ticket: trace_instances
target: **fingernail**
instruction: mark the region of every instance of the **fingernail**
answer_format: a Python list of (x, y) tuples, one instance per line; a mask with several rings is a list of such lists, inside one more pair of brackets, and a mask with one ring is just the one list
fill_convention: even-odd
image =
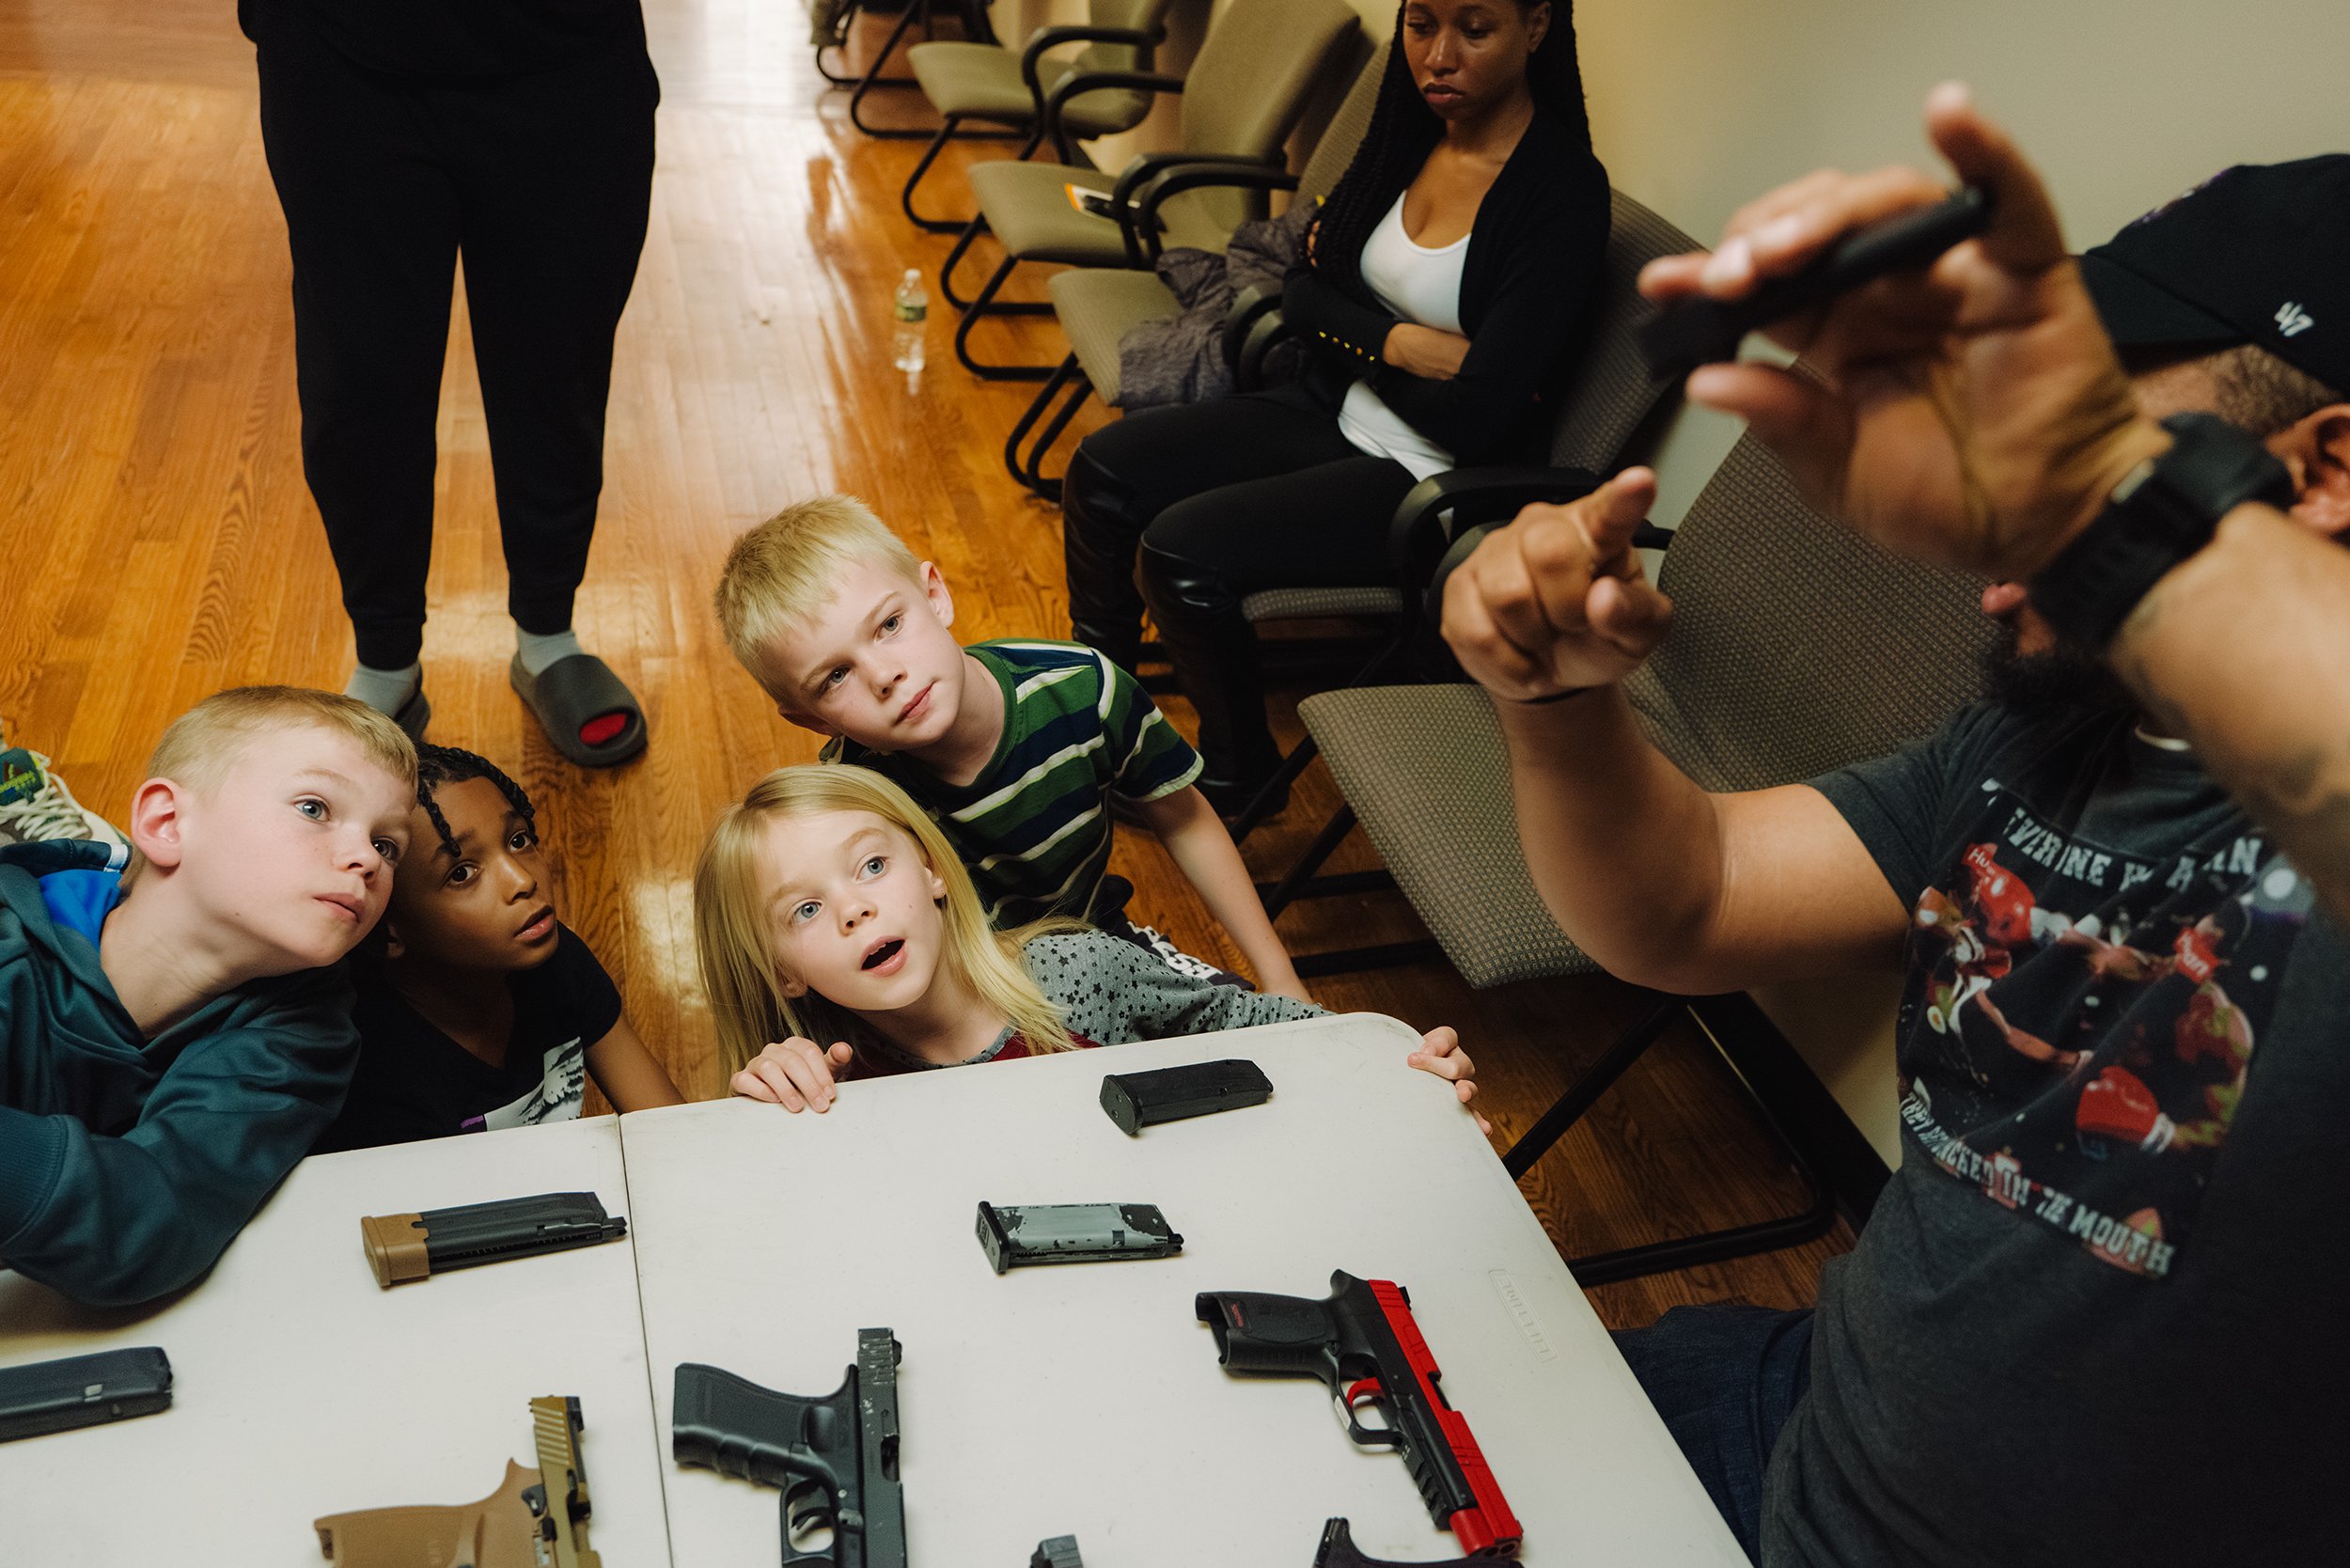
[(1709, 258), (1701, 274), (1701, 281), (1708, 286), (1716, 286), (1737, 281), (1745, 277), (1751, 269), (1751, 250), (1749, 243), (1745, 237), (1738, 237), (1728, 242)]
[(1771, 220), (1757, 229), (1749, 239), (1752, 248), (1766, 250), (1777, 250), (1791, 243), (1799, 237), (1803, 227), (1801, 219), (1790, 213)]

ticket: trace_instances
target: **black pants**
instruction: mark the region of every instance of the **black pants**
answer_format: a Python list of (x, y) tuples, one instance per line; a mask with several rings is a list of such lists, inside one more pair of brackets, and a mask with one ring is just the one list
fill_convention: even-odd
[(1252, 630), (1239, 610), (1245, 595), (1275, 588), (1384, 585), (1393, 581), (1386, 549), (1386, 526), (1415, 479), (1399, 463), (1363, 454), (1340, 434), (1336, 417), (1299, 388), (1138, 412), (1087, 436), (1073, 460), (1063, 493), (1065, 554), (1074, 636), (1132, 669), (1136, 660), (1145, 596), (1185, 690), (1198, 711), (1208, 779), (1243, 786), (1273, 771), (1279, 755), (1265, 723)]
[(415, 662), (421, 648), (432, 520), (436, 420), (457, 259), (462, 251), (508, 572), (509, 612), (525, 630), (547, 635), (569, 628), (595, 524), (614, 333), (633, 283), (648, 221), (658, 83), (640, 46), (520, 77), (428, 82), (370, 72), (312, 39), (274, 37), (258, 51), (263, 141), (290, 236), (305, 472), (323, 519), (363, 665), (394, 669)]

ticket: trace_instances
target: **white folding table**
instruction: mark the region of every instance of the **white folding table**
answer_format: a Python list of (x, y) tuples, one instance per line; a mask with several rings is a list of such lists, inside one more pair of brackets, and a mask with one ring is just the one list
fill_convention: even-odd
[(16, 1274), (0, 1271), (0, 1367), (125, 1346), (161, 1344), (174, 1369), (174, 1406), (155, 1415), (0, 1444), (0, 1561), (29, 1568), (166, 1564), (313, 1568), (322, 1560), (312, 1519), (339, 1512), (398, 1505), (474, 1502), (500, 1486), (509, 1458), (535, 1467), (530, 1398), (577, 1395), (586, 1425), (581, 1448), (595, 1510), (589, 1539), (608, 1568), (668, 1563), (661, 1484), (668, 1462), (655, 1442), (630, 1239), (380, 1289), (363, 1252), (358, 1219), (553, 1191), (594, 1190), (611, 1212), (628, 1212), (619, 1126), (601, 1119), (311, 1158), (302, 1163), (203, 1282), (160, 1308), (132, 1311), (80, 1309)]
[[(1746, 1560), (1534, 1217), (1447, 1084), (1403, 1065), (1418, 1037), (1392, 1019), (1358, 1015), (850, 1084), (824, 1116), (737, 1100), (634, 1114), (624, 1121), (646, 1337), (665, 1446), (677, 1364), (700, 1360), (790, 1394), (824, 1395), (839, 1386), (861, 1326), (891, 1326), (905, 1348), (899, 1388), (911, 1561), (962, 1568), (1020, 1568), (1041, 1538), (1074, 1533), (1088, 1568), (1308, 1568), (1326, 1516), (1346, 1514), (1366, 1554), (1419, 1560), (1458, 1555), (1452, 1537), (1434, 1529), (1400, 1459), (1347, 1441), (1324, 1388), (1308, 1378), (1239, 1378), (1224, 1372), (1192, 1299), (1205, 1289), (1324, 1296), (1332, 1269), (1398, 1281), (1525, 1530), (1527, 1564), (1739, 1567)], [(1180, 1258), (993, 1272), (975, 1235), (978, 1200), (1001, 1203), (1152, 1202), (1185, 1238)], [(1228, 1057), (1255, 1059), (1276, 1086), (1266, 1105), (1122, 1134), (1097, 1103), (1102, 1075)], [(771, 1562), (777, 1551), (778, 1494), (705, 1470), (670, 1467), (666, 1481), (675, 1561), (693, 1565)]]

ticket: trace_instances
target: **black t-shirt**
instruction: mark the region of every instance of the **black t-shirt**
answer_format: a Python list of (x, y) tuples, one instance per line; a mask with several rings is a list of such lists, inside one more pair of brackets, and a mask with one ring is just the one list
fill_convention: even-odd
[(2298, 874), (2189, 755), (2148, 741), (2126, 714), (2030, 718), (1990, 704), (1969, 709), (1916, 748), (1818, 779), (1914, 915), (1899, 1033), (1904, 1159), (1851, 1254), (1823, 1271), (1810, 1388), (1775, 1450), (1766, 1484), (1762, 1556), (1767, 1564), (2126, 1564), (2339, 1561), (2339, 1526), (2320, 1510), (2350, 1455), (2344, 1231), (2350, 1219), (2350, 949)]
[(504, 1066), (494, 1068), (423, 1018), (394, 988), (376, 964), (354, 964), (357, 997), (352, 1013), (361, 1037), (359, 1062), (344, 1109), (314, 1151), (327, 1152), (574, 1119), (581, 1113), (586, 1075), (585, 1051), (607, 1035), (622, 1015), (620, 995), (591, 951), (569, 928), (559, 925), (556, 951), (543, 964), (509, 976), (516, 1017)]
[(644, 30), (640, 0), (239, 0), (239, 21), (245, 35), (257, 43), (322, 41), (356, 65), (393, 75), (424, 78), (472, 78), (527, 73), (613, 50), (643, 47)]

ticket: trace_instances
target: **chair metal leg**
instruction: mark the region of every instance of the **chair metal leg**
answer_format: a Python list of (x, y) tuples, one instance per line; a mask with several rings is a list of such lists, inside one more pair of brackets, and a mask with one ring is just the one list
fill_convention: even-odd
[[(995, 296), (1018, 264), (1017, 257), (1007, 256), (964, 313), (954, 335), (954, 351), (962, 365), (983, 380), (1047, 380), (1054, 372), (1054, 367), (1043, 365), (1009, 365), (981, 363), (973, 356), (969, 345), (970, 335), (982, 319), (989, 315), (1016, 313), (1010, 308), (993, 305)], [(1039, 305), (1030, 307), (1035, 311), (1049, 310), (1049, 306)]]
[(1600, 1059), (1585, 1071), (1506, 1152), (1502, 1162), (1512, 1180), (1522, 1178), (1659, 1037), (1684, 1005), (1676, 998), (1658, 995), (1639, 1019), (1619, 1035)]
[[(934, 233), (952, 232), (965, 228), (971, 220), (924, 217), (916, 208), (913, 194), (950, 140), (1010, 140), (1022, 135), (1017, 130), (968, 131), (960, 129), (964, 116), (948, 117), (913, 169), (901, 190), (901, 211), (918, 230)], [(1016, 158), (1025, 159), (1041, 142), (1041, 133), (1028, 133)]]
[(949, 116), (945, 120), (909, 176), (901, 191), (901, 208), (908, 220), (918, 229), (925, 232), (948, 232), (965, 226), (953, 220), (926, 218), (917, 212), (914, 204), (914, 192), (953, 135), (960, 118)]
[(998, 315), (1048, 315), (1054, 307), (1043, 302), (994, 302), (991, 295), (1018, 259), (1008, 257), (997, 276), (978, 294), (966, 299), (957, 293), (951, 276), (979, 239), (990, 231), (983, 214), (971, 219), (939, 268), (940, 292), (958, 312), (966, 316), (980, 308)]
[(1235, 845), (1242, 843), (1254, 829), (1276, 813), (1286, 801), (1289, 789), (1301, 776), (1318, 754), (1318, 745), (1309, 734), (1285, 757), (1281, 765), (1228, 826)]
[[(1229, 826), (1236, 846), (1277, 810), (1292, 786), (1318, 754), (1318, 745), (1309, 733), (1284, 760), (1283, 764)], [(1390, 875), (1384, 871), (1373, 873), (1348, 873), (1346, 877), (1317, 879), (1294, 896), (1316, 897), (1346, 892), (1376, 890), (1394, 886)], [(1371, 660), (1339, 689), (1350, 689), (1371, 683), (1409, 643), (1408, 626), (1381, 645)]]
[(1065, 431), (1073, 417), (1094, 390), (1091, 381), (1079, 369), (1067, 398), (1032, 446), (1023, 464), (1022, 482), (1042, 498), (1057, 504), (1060, 501), (1063, 486), (1062, 478), (1047, 478), (1042, 471), (1042, 460)]
[[(1061, 481), (1044, 478), (1040, 467), (1042, 455), (1060, 434), (1078, 407), (1091, 392), (1091, 385), (1073, 353), (1065, 357), (1016, 423), (1006, 441), (1003, 456), (1008, 470), (1020, 484), (1047, 500), (1058, 501)], [(1068, 398), (1025, 457), (1019, 448), (1065, 386), (1070, 388)]]
[(989, 231), (984, 215), (975, 215), (964, 227), (963, 232), (940, 266), (938, 279), (942, 295), (958, 312), (968, 313), (975, 301), (959, 296), (952, 282), (952, 274), (980, 236)]
[(868, 124), (859, 113), (865, 99), (876, 86), (898, 87), (919, 85), (912, 76), (888, 77), (884, 74), (885, 64), (918, 15), (923, 22), (926, 37), (932, 34), (931, 0), (909, 0), (864, 78), (857, 83), (849, 102), (848, 115), (852, 124), (866, 135), (879, 139), (910, 140), (927, 137), (932, 133), (923, 129), (878, 127)]
[(1301, 979), (1319, 978), (1435, 960), (1444, 957), (1441, 946), (1431, 937), (1397, 943), (1375, 945), (1295, 956), (1292, 966)]
[(1353, 807), (1342, 803), (1315, 839), (1281, 880), (1264, 894), (1263, 902), (1267, 920), (1276, 920), (1337, 849), (1358, 821)]
[[(854, 0), (839, 23), (841, 42), (819, 44), (814, 52), (814, 62), (820, 74), (835, 88), (852, 88), (869, 85), (875, 87), (894, 88), (918, 86), (918, 82), (911, 76), (890, 77), (874, 75), (881, 62), (880, 58), (862, 75), (837, 72), (826, 64), (824, 57), (827, 49), (838, 49), (846, 61), (846, 35), (855, 17), (867, 8)], [(907, 0), (906, 10), (911, 12), (918, 4), (927, 10), (925, 0)], [(926, 37), (933, 35), (926, 21)], [(988, 37), (992, 41), (993, 32), (989, 27)]]
[[(1795, 1167), (1807, 1193), (1806, 1206), (1795, 1215), (1568, 1260), (1568, 1268), (1585, 1288), (1778, 1249), (1816, 1238), (1833, 1226), (1838, 1211), (1837, 1196), (1818, 1176), (1801, 1148), (1788, 1135), (1767, 1102), (1741, 1074), (1741, 1083), (1777, 1144)], [(1575, 1080), (1504, 1156), (1504, 1168), (1513, 1179), (1522, 1178), (1661, 1036), (1676, 1015), (1688, 1011), (1685, 999), (1658, 995), (1641, 1017), (1616, 1038), (1603, 1057)]]

